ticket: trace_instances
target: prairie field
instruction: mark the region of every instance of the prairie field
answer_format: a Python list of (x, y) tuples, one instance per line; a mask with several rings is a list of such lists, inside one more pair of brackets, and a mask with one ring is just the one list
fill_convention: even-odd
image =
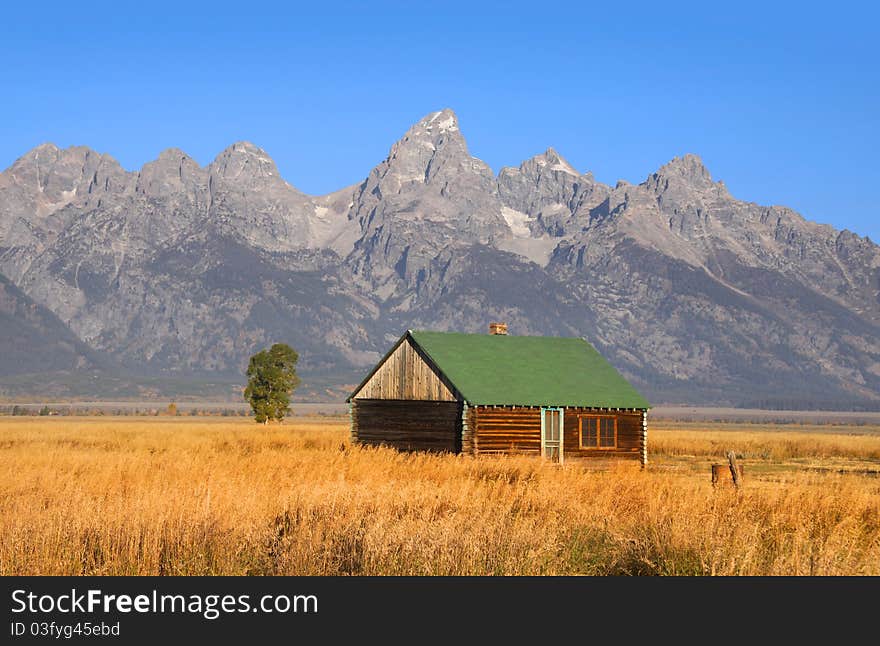
[[(649, 431), (649, 464), (568, 462), (561, 467), (523, 456), (474, 457), (412, 453), (349, 445), (347, 418), (293, 418), (280, 425), (261, 426), (242, 418), (182, 417), (8, 417), (0, 418), (0, 574), (304, 575), (880, 575), (880, 427), (652, 422)], [(744, 487), (711, 486), (709, 468), (734, 449), (744, 469)]]

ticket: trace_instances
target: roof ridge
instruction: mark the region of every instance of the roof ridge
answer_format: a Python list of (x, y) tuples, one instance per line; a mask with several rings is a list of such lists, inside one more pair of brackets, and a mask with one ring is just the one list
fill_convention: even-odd
[(499, 337), (513, 339), (531, 338), (532, 339), (571, 339), (582, 340), (589, 344), (590, 343), (584, 336), (566, 336), (536, 335), (494, 334), (475, 332), (444, 331), (430, 330), (414, 330), (410, 329), (409, 333), (423, 334), (426, 333), (430, 334), (457, 335), (479, 337)]

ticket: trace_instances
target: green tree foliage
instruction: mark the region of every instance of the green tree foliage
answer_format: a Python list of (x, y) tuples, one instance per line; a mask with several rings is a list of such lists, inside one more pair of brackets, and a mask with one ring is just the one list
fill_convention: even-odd
[(281, 421), (289, 411), (290, 396), (300, 381), (296, 374), (295, 366), (299, 356), (288, 344), (276, 343), (267, 350), (262, 350), (251, 357), (247, 371), (248, 383), (243, 395), (251, 405), (256, 421), (264, 424), (271, 420)]

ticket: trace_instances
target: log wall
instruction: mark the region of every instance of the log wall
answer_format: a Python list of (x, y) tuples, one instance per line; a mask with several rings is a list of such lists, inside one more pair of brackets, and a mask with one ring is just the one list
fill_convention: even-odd
[[(564, 408), (563, 451), (564, 458), (626, 458), (645, 462), (647, 458), (647, 430), (642, 411), (613, 411), (579, 408)], [(467, 428), (463, 438), (462, 447), (465, 452), (473, 454), (486, 453), (519, 453), (541, 455), (541, 409), (537, 407), (472, 407), (467, 409), (466, 424)], [(617, 420), (617, 448), (581, 449), (580, 444), (580, 423), (578, 418), (582, 415), (614, 416)]]
[(351, 433), (353, 442), (369, 445), (384, 445), (407, 451), (445, 451), (457, 453), (461, 451), (462, 427), (462, 405), (458, 402), (381, 400), (356, 399), (351, 402)]
[(455, 401), (456, 397), (440, 377), (424, 360), (407, 337), (401, 343), (354, 395), (354, 399), (370, 399), (448, 401)]

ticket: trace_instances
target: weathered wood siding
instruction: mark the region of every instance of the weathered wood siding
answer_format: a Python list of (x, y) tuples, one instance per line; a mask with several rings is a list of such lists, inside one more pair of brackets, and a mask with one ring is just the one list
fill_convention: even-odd
[[(647, 433), (642, 411), (610, 411), (567, 407), (564, 411), (563, 446), (564, 459), (577, 457), (590, 458), (626, 458), (647, 461)], [(473, 454), (499, 452), (508, 453), (522, 453), (540, 455), (541, 447), (541, 409), (524, 407), (472, 407), (467, 410), (467, 427), (463, 442), (463, 451)], [(617, 448), (585, 449), (580, 448), (580, 426), (579, 419), (581, 415), (614, 416), (617, 420)]]
[(424, 360), (408, 339), (405, 339), (386, 360), (354, 396), (355, 400), (364, 399), (376, 400), (381, 399), (394, 400), (455, 401), (456, 397), (433, 369)]
[(437, 451), (460, 452), (462, 435), (462, 405), (458, 402), (429, 401), (377, 400), (355, 399), (351, 407), (351, 423), (352, 441), (369, 445), (384, 445), (407, 451)]

